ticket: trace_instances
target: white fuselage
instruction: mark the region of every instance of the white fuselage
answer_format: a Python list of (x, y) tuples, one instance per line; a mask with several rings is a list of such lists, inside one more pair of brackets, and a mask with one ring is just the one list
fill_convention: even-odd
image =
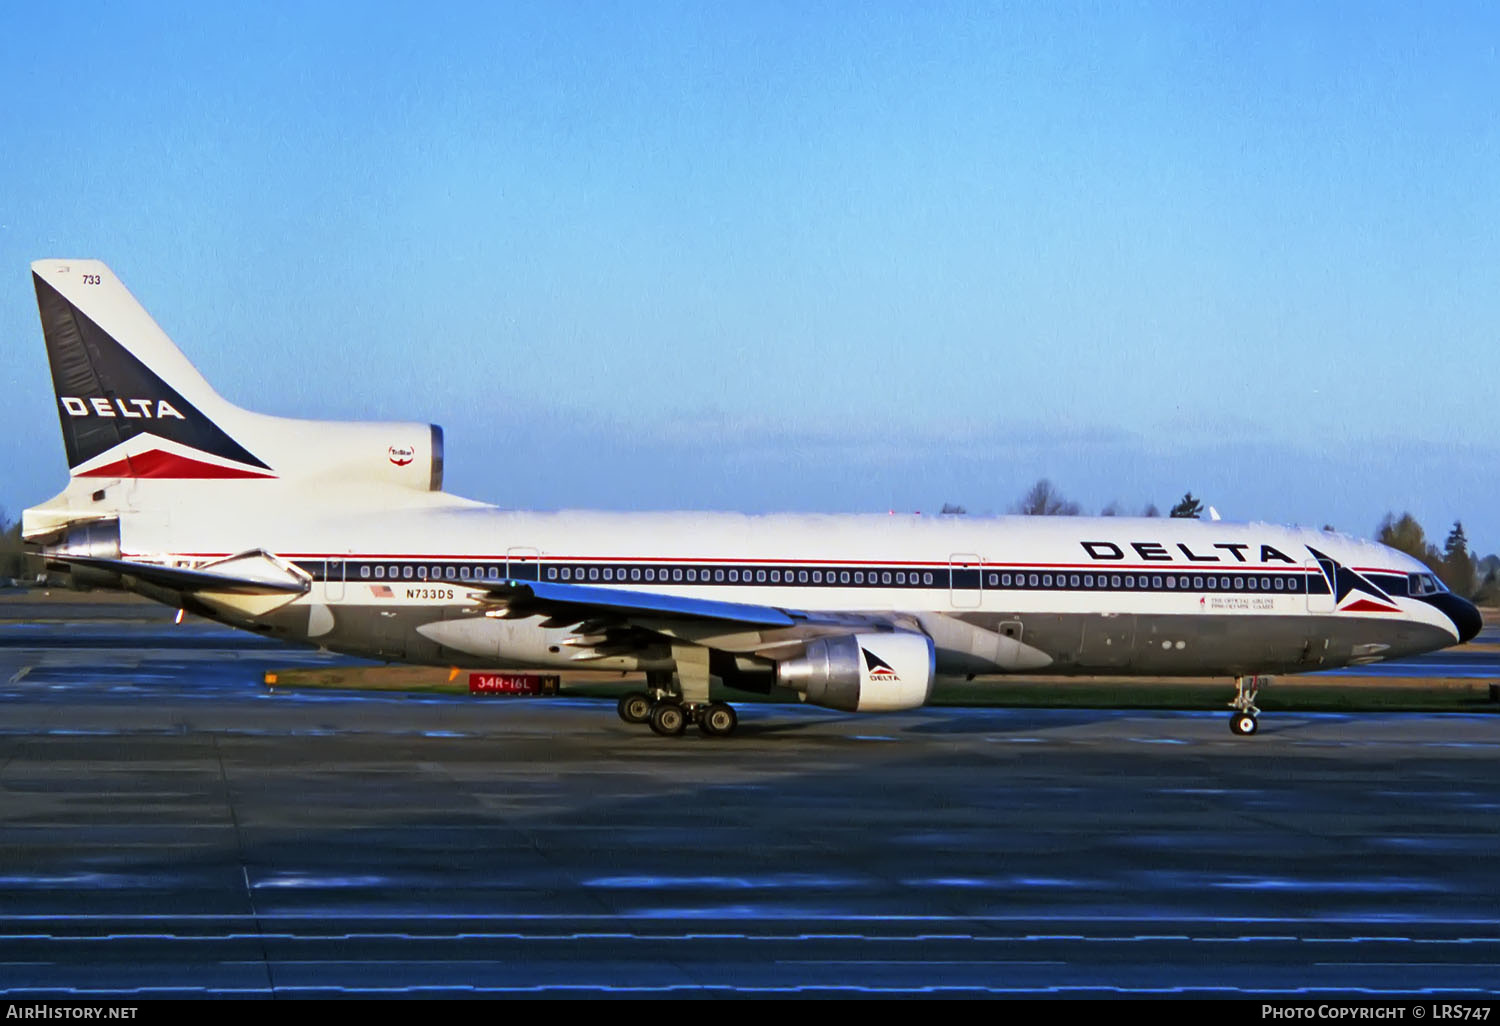
[[(1382, 600), (1358, 591), (1339, 597), (1313, 551), (1371, 581), (1399, 582), (1428, 570), (1405, 554), (1345, 535), (1268, 525), (1169, 519), (661, 513), (512, 512), (433, 494), (363, 513), (332, 509), (285, 516), (266, 509), (260, 492), (252, 508), (220, 503), (200, 515), (179, 505), (172, 516), (122, 516), (122, 554), (130, 560), (199, 566), (251, 548), (265, 549), (309, 572), (315, 584), (273, 616), (288, 633), (361, 654), (530, 665), (635, 669), (644, 664), (634, 656), (587, 657), (559, 643), (569, 631), (532, 622), (455, 626), (482, 614), (474, 585), (505, 578), (567, 583), (805, 611), (907, 615), (937, 640), (939, 672), (971, 674), (1035, 671), (1133, 670), (1158, 674), (1232, 672), (1255, 665), (1256, 638), (1264, 627), (1264, 670), (1292, 671), (1310, 638), (1318, 645), (1304, 670), (1434, 648), (1457, 640), (1452, 622), (1438, 607), (1388, 585)], [(970, 636), (943, 643), (944, 619), (1022, 643), (993, 651)], [(416, 645), (360, 641), (382, 614)], [(232, 620), (247, 603), (225, 599), (224, 610)]]

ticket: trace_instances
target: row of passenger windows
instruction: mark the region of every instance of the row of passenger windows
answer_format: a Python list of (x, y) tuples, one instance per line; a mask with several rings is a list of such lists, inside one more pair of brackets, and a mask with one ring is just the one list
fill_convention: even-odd
[[(843, 571), (677, 567), (548, 566), (545, 571), (545, 579), (573, 582), (711, 583), (834, 584), (877, 584), (897, 586), (935, 586), (936, 578), (932, 571)], [(408, 564), (360, 564), (358, 574), (361, 579), (390, 580), (497, 580), (506, 576), (501, 567)], [(536, 572), (523, 567), (516, 575), (533, 580)], [(322, 563), (307, 568), (322, 577)]]
[(362, 564), (359, 568), (359, 577), (363, 579), (445, 580), (500, 580), (504, 575), (500, 567), (409, 564)]
[(546, 568), (546, 579), (560, 581), (671, 583), (843, 585), (870, 585), (931, 587), (937, 583), (933, 571), (875, 570), (798, 570), (773, 568), (643, 567), (554, 566)]
[[(812, 569), (553, 565), (545, 568), (545, 579), (562, 582), (834, 585), (912, 587), (948, 587), (948, 574), (913, 570), (830, 570)], [(1006, 573), (988, 571), (985, 583), (990, 589), (1066, 589), (1302, 592), (1306, 578), (1302, 575), (1233, 576), (1193, 575)], [(358, 574), (361, 579), (388, 580), (499, 580), (506, 575), (502, 566), (397, 563), (359, 564)], [(974, 571), (959, 570), (957, 586), (971, 588), (980, 583)], [(1323, 582), (1321, 577), (1313, 578), (1316, 591)], [(527, 567), (523, 577), (532, 578), (535, 572)]]
[(1050, 588), (1130, 590), (1253, 591), (1301, 591), (1305, 577), (1301, 575), (1236, 576), (1099, 574), (1017, 574), (989, 572), (986, 582), (990, 588)]

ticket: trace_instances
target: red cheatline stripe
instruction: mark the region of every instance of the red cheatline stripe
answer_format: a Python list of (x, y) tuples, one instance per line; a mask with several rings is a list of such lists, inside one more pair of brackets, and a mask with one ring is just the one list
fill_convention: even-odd
[(153, 449), (91, 470), (75, 472), (74, 477), (91, 477), (177, 479), (206, 479), (275, 478), (272, 474), (213, 464)]
[[(511, 557), (510, 561), (519, 564), (597, 563), (602, 564), (673, 564), (756, 566), (846, 566), (852, 569), (900, 567), (946, 570), (951, 564), (941, 561), (882, 560), (877, 558), (853, 560), (742, 557), (638, 556), (590, 556), (546, 555), (539, 559), (535, 556)], [(1110, 574), (1120, 572), (1213, 576), (1251, 576), (1269, 573), (1297, 573), (1318, 575), (1319, 571), (1296, 565), (1224, 564), (1220, 565), (1151, 563), (1147, 564), (1005, 563), (987, 562), (983, 564), (952, 564), (962, 569), (993, 571), (1071, 571)], [(349, 562), (368, 561), (408, 561), (441, 562), (506, 561), (504, 554), (462, 553), (366, 553), (278, 552), (285, 559), (331, 559)], [(228, 552), (185, 552), (173, 554), (179, 557), (207, 558), (227, 556)]]

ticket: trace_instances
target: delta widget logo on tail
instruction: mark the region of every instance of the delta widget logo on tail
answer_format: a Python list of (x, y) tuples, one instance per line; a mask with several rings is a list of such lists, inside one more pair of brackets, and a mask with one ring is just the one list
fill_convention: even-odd
[(66, 454), (72, 476), (98, 478), (221, 479), (276, 477), (271, 467), (243, 446), (52, 285), (33, 272), (33, 277), (60, 417)]

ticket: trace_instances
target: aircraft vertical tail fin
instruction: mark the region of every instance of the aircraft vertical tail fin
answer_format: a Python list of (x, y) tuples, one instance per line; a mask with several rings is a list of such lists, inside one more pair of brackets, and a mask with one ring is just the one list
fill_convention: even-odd
[[(299, 508), (387, 508), (414, 493), (441, 493), (443, 470), (442, 428), (428, 423), (323, 421), (274, 416), (240, 408), (217, 393), (105, 264), (97, 260), (34, 261), (31, 268), (70, 473), (69, 484), (57, 497), (23, 512), (23, 536), (36, 541), (88, 523), (116, 522), (121, 515), (159, 524), (184, 504), (206, 503), (215, 508), (272, 511), (294, 502)], [(91, 539), (88, 554), (111, 559), (107, 543), (101, 552)]]
[(70, 472), (75, 477), (196, 479), (271, 478), (276, 472), (226, 431), (219, 420), (245, 414), (220, 398), (106, 265), (95, 260), (42, 260), (31, 265)]

